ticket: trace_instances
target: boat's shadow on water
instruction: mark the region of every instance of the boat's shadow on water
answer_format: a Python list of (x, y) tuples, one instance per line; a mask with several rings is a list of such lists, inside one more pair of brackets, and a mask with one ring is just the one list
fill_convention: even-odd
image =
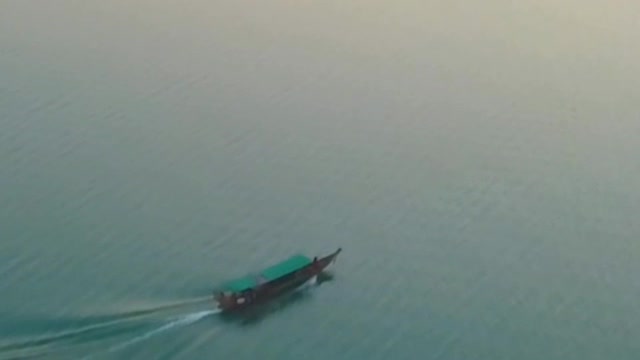
[(220, 314), (220, 319), (225, 322), (245, 326), (255, 325), (270, 316), (285, 310), (290, 307), (310, 299), (313, 295), (311, 291), (323, 283), (333, 281), (334, 277), (331, 273), (324, 272), (317, 276), (317, 281), (313, 284), (308, 284), (298, 289), (290, 291), (279, 296), (251, 306), (242, 310), (229, 313), (224, 313)]

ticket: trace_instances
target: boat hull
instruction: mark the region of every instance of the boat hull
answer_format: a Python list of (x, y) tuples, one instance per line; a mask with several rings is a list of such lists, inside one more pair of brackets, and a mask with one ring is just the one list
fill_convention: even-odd
[(299, 287), (320, 274), (333, 262), (341, 251), (341, 249), (339, 249), (331, 254), (322, 258), (313, 261), (312, 263), (289, 275), (285, 278), (265, 283), (255, 288), (241, 294), (223, 295), (225, 294), (215, 294), (214, 297), (218, 308), (224, 312), (239, 311), (257, 303), (263, 302)]

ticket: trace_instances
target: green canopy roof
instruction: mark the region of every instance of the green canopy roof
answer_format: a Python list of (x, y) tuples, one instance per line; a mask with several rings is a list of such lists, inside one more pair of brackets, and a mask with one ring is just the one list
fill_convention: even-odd
[(268, 268), (264, 270), (261, 274), (264, 278), (270, 281), (274, 280), (293, 272), (298, 270), (308, 265), (312, 262), (309, 258), (303, 255), (295, 255), (284, 261)]
[(283, 261), (264, 270), (258, 275), (254, 276), (254, 275), (247, 276), (231, 281), (223, 285), (224, 290), (235, 292), (241, 292), (259, 286), (258, 279), (265, 281), (272, 281), (296, 271), (310, 264), (313, 261), (304, 255), (295, 255)]

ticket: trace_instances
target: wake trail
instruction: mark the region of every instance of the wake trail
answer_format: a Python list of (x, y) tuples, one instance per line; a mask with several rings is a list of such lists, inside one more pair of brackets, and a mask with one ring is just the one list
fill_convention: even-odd
[(208, 316), (216, 314), (220, 312), (220, 310), (209, 310), (190, 314), (179, 317), (162, 326), (148, 332), (140, 336), (131, 339), (117, 345), (113, 346), (108, 349), (109, 352), (114, 352), (134, 344), (140, 342), (173, 328), (192, 324)]
[[(150, 329), (142, 323), (143, 319), (157, 316), (161, 313), (210, 300), (209, 297), (200, 297), (148, 308), (120, 313), (100, 315), (100, 317), (110, 319), (71, 330), (65, 331), (52, 335), (11, 344), (0, 344), (0, 359), (5, 354), (24, 354), (28, 353), (34, 356), (44, 350), (55, 351), (61, 347), (88, 344), (99, 338), (105, 339), (109, 337), (117, 336), (124, 331), (130, 332), (139, 331), (146, 327), (147, 331), (138, 336), (124, 340), (96, 353), (86, 356), (81, 360), (87, 360), (106, 353), (111, 353), (119, 351), (175, 328), (191, 325), (209, 316), (221, 313), (220, 309), (204, 310), (165, 318), (163, 325), (161, 319), (160, 326)], [(306, 292), (318, 284), (318, 278), (314, 277), (293, 291), (297, 292)]]
[[(197, 322), (208, 316), (220, 313), (219, 309), (215, 310), (200, 311), (178, 317), (159, 327), (149, 331), (141, 335), (120, 343), (112, 346), (107, 349), (108, 353), (116, 352), (123, 349), (148, 339), (174, 328), (187, 326)], [(88, 360), (93, 356), (89, 356), (82, 359), (83, 360)]]
[[(163, 313), (190, 306), (207, 301), (209, 297), (199, 297), (151, 307), (131, 311), (107, 314), (97, 314), (93, 316), (95, 322), (86, 325), (64, 330), (38, 337), (25, 339), (7, 343), (0, 342), (0, 359), (10, 358), (22, 356), (36, 356), (40, 354), (76, 346), (81, 346), (91, 343), (100, 338), (105, 339), (114, 336), (123, 331), (135, 331), (145, 327), (143, 323), (147, 319), (151, 319)], [(189, 314), (175, 320), (179, 325), (186, 321), (192, 320), (193, 316), (205, 313), (215, 313), (215, 310)], [(85, 317), (91, 321), (91, 317)], [(72, 318), (70, 321), (76, 320)]]

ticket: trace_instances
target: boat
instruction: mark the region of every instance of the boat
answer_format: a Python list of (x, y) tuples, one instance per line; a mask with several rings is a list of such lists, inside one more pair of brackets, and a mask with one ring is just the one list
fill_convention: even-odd
[(217, 303), (217, 307), (223, 312), (243, 309), (251, 305), (277, 296), (285, 292), (296, 288), (304, 284), (324, 271), (334, 261), (343, 249), (339, 248), (334, 252), (322, 258), (315, 257), (311, 259), (303, 254), (296, 254), (281, 262), (267, 268), (256, 274), (236, 279), (225, 284), (219, 290), (214, 293), (214, 298)]

